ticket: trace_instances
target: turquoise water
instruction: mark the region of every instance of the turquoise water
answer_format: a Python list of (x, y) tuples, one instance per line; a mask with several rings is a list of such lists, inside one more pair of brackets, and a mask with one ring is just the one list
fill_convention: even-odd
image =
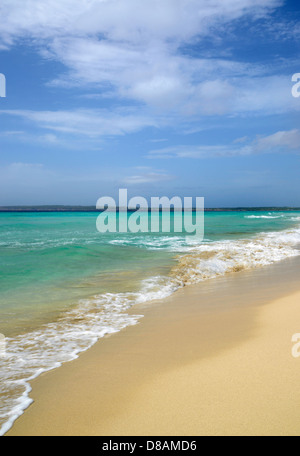
[(135, 304), (167, 296), (182, 286), (248, 268), (260, 267), (299, 254), (297, 247), (300, 241), (300, 212), (206, 212), (205, 217), (205, 231), (204, 240), (197, 236), (178, 233), (99, 233), (96, 228), (97, 213), (0, 213), (0, 332), (6, 336), (5, 356), (0, 356), (0, 368), (1, 382), (0, 424), (3, 433), (30, 402), (28, 398), (29, 381), (43, 371), (58, 367), (61, 363), (71, 360), (105, 334), (116, 332), (129, 325), (137, 323), (142, 316), (127, 313)]
[[(96, 215), (92, 213), (61, 213), (17, 214), (0, 214), (0, 307), (1, 315), (13, 315), (15, 321), (1, 319), (0, 331), (8, 335), (15, 333), (18, 326), (26, 328), (27, 324), (32, 327), (36, 318), (39, 323), (48, 319), (47, 313), (55, 313), (75, 303), (79, 299), (95, 293), (119, 291), (128, 291), (128, 281), (132, 290), (139, 285), (140, 279), (147, 276), (159, 261), (161, 267), (167, 264), (171, 255), (145, 248), (137, 238), (130, 244), (126, 245), (126, 236), (120, 237), (110, 234), (100, 234), (96, 229)], [(123, 240), (120, 244), (113, 242)]]

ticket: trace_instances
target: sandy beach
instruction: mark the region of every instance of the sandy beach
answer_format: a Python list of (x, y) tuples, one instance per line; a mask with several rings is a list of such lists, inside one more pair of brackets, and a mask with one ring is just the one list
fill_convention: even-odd
[(300, 332), (300, 292), (298, 282), (299, 259), (295, 258), (261, 269), (234, 274), (182, 289), (167, 299), (137, 307), (144, 317), (139, 324), (102, 339), (76, 360), (65, 364), (60, 368), (44, 374), (32, 382), (31, 396), (35, 401), (16, 422), (7, 435), (75, 435), (130, 436), (261, 435), (300, 435), (299, 389), (300, 359), (292, 356), (292, 335)]

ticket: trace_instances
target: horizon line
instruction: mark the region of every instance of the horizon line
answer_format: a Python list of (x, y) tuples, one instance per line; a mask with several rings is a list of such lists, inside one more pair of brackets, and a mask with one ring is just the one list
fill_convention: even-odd
[[(73, 212), (102, 212), (104, 211), (93, 206), (85, 205), (11, 205), (9, 206), (0, 206), (0, 212)], [(272, 211), (300, 210), (300, 207), (294, 206), (227, 206), (225, 207), (212, 207), (204, 208), (204, 212), (209, 211), (255, 211), (274, 210)], [(116, 209), (117, 212), (128, 211), (136, 211), (138, 209), (130, 207), (124, 208), (117, 206)], [(178, 208), (170, 207), (170, 211), (182, 211), (183, 208)], [(194, 211), (199, 210), (199, 208), (191, 207), (184, 210)], [(152, 209), (151, 206), (139, 209), (143, 210), (148, 211)], [(159, 209), (155, 208), (156, 210), (161, 211), (165, 208), (160, 207)]]

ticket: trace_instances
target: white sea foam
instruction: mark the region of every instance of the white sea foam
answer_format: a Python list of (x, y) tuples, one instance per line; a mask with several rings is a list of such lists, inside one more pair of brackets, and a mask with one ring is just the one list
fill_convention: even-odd
[(283, 215), (247, 215), (249, 216), (245, 216), (245, 218), (250, 219), (277, 219), (282, 218), (285, 216)]
[(300, 229), (295, 229), (278, 232), (262, 233), (258, 236), (251, 239), (247, 239), (219, 241), (208, 244), (203, 243), (196, 248), (191, 249), (188, 255), (182, 255), (173, 270), (173, 275), (183, 282), (185, 285), (216, 277), (231, 272), (237, 272), (242, 270), (255, 268), (271, 264), (287, 258), (299, 255), (300, 253), (296, 247), (300, 242)]
[(0, 388), (1, 400), (0, 411), (1, 435), (7, 432), (15, 421), (32, 402), (29, 396), (31, 390), (29, 382), (44, 372), (58, 367), (63, 363), (73, 360), (78, 357), (79, 353), (88, 349), (100, 338), (119, 331), (128, 326), (137, 324), (143, 315), (129, 315), (126, 311), (133, 305), (156, 299), (161, 299), (169, 295), (175, 290), (176, 286), (171, 279), (167, 280), (160, 277), (154, 277), (143, 282), (141, 292), (131, 293), (108, 293), (93, 297), (92, 299), (82, 300), (77, 307), (65, 313), (55, 322), (45, 325), (38, 330), (12, 338), (6, 338), (6, 356), (0, 360), (0, 371), (1, 383)]
[[(199, 239), (195, 236), (179, 236), (173, 235), (171, 236), (157, 236), (156, 238), (153, 236), (146, 237), (136, 236), (125, 237), (115, 240), (109, 241), (109, 244), (114, 245), (131, 246), (145, 248), (149, 250), (158, 250), (165, 249), (173, 252), (182, 251), (182, 252), (187, 251), (194, 246), (199, 245)], [(208, 239), (204, 239), (204, 241), (209, 241)]]

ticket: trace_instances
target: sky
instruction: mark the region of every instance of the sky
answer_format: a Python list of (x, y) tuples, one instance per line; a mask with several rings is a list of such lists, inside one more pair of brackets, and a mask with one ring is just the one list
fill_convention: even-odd
[(297, 0), (0, 0), (0, 72), (6, 77), (6, 97), (0, 97), (0, 205), (47, 205), (51, 204), (94, 205), (101, 196), (111, 196), (117, 200), (119, 188), (127, 188), (129, 196), (205, 197), (205, 207), (276, 206), (300, 206), (300, 98), (292, 97), (292, 76), (300, 71), (300, 6)]

